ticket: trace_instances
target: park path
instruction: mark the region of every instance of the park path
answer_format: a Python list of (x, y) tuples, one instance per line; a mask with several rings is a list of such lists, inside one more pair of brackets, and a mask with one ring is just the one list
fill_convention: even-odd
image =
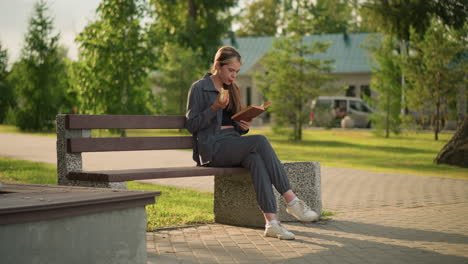
[[(433, 177), (426, 177), (388, 173), (379, 173), (353, 169), (322, 167), (322, 192), (324, 209), (339, 213), (332, 220), (306, 224), (294, 223), (284, 223), (288, 228), (296, 234), (296, 241), (283, 241), (262, 237), (262, 230), (213, 224), (161, 230), (147, 233), (148, 263), (468, 263), (468, 180)], [(97, 153), (84, 154), (84, 169), (107, 169), (182, 166), (194, 165), (189, 151), (169, 151), (156, 151)], [(0, 133), (0, 156), (43, 162), (52, 164), (56, 164), (55, 138), (4, 133)], [(149, 181), (152, 183), (191, 188), (204, 191), (213, 191), (213, 176), (178, 179), (166, 179)]]

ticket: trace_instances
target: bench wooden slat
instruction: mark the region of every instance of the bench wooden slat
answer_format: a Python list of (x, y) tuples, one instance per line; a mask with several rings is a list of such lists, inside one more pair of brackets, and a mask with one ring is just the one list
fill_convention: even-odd
[(141, 137), (97, 138), (75, 138), (67, 139), (67, 150), (69, 153), (88, 152), (124, 151), (151, 150), (187, 149), (192, 149), (192, 136), (176, 136), (174, 137)]
[(71, 172), (66, 176), (72, 180), (96, 181), (107, 182), (118, 182), (138, 180), (167, 178), (188, 177), (200, 176), (221, 175), (232, 174), (249, 173), (248, 169), (239, 167), (231, 168), (209, 167), (172, 167), (170, 168), (157, 168), (143, 169), (121, 170), (91, 171)]
[(185, 128), (185, 116), (158, 116), (136, 115), (66, 115), (65, 125), (67, 129), (178, 129)]

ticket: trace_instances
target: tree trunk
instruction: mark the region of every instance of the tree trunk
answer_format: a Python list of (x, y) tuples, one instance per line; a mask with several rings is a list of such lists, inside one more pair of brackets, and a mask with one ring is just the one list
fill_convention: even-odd
[(440, 131), (440, 98), (441, 94), (440, 81), (441, 83), (440, 76), (440, 72), (438, 72), (436, 76), (437, 87), (436, 94), (436, 115), (435, 126), (436, 124), (435, 131), (435, 139), (437, 142), (438, 138), (438, 134)]
[(188, 12), (189, 16), (193, 19), (193, 22), (195, 22), (197, 17), (197, 12), (195, 2), (194, 0), (188, 0)]
[(446, 164), (458, 166), (468, 168), (468, 116), (465, 116), (463, 123), (459, 126), (456, 132), (452, 138), (442, 149), (437, 156), (434, 161), (438, 164)]
[[(405, 112), (406, 106), (406, 100), (405, 93), (406, 83), (405, 76), (403, 71), (401, 71), (401, 109), (400, 111), (402, 116), (406, 115), (406, 110)], [(404, 57), (407, 56), (408, 45), (406, 41), (402, 39), (401, 41), (400, 39), (400, 50), (402, 58), (406, 58)]]
[(390, 108), (390, 88), (387, 84), (387, 103), (386, 120), (386, 138), (389, 138), (390, 122), (389, 124)]

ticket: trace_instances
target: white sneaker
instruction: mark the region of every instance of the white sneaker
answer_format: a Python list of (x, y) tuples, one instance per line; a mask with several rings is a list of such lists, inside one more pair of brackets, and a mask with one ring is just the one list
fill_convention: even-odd
[(274, 223), (272, 224), (268, 224), (266, 227), (264, 234), (265, 237), (274, 237), (278, 238), (282, 240), (293, 240), (295, 239), (295, 235), (282, 226), (280, 223)]
[(309, 222), (316, 221), (319, 219), (319, 215), (314, 211), (310, 209), (310, 207), (305, 204), (305, 202), (299, 199), (300, 200), (297, 200), (295, 204), (291, 206), (287, 206), (286, 211), (288, 213), (296, 218), (300, 221), (305, 222)]

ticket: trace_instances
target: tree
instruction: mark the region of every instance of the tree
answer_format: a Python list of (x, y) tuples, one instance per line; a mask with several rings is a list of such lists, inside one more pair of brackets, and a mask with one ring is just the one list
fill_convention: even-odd
[(170, 43), (176, 43), (180, 46), (186, 48), (190, 48), (194, 51), (201, 49), (201, 55), (204, 68), (208, 68), (216, 51), (221, 44), (221, 40), (229, 31), (232, 19), (229, 13), (229, 9), (237, 4), (237, 0), (175, 0), (171, 1), (163, 0), (151, 0), (155, 19), (151, 29), (155, 45), (160, 46), (166, 46)]
[(74, 81), (80, 102), (79, 112), (89, 114), (152, 114), (151, 104), (152, 100), (152, 94), (145, 84), (150, 70), (155, 66), (155, 56), (148, 39), (147, 30), (141, 25), (141, 21), (146, 11), (145, 0), (125, 0), (119, 1), (103, 0), (96, 11), (98, 20), (86, 26), (76, 39), (79, 44), (79, 60), (74, 69)]
[(262, 58), (261, 62), (267, 74), (257, 74), (256, 78), (262, 91), (266, 97), (274, 102), (270, 108), (275, 115), (276, 126), (293, 126), (293, 130), (290, 138), (299, 142), (302, 138), (302, 130), (303, 124), (307, 121), (310, 110), (310, 100), (322, 93), (321, 89), (325, 83), (331, 80), (331, 77), (325, 74), (331, 69), (329, 60), (323, 60), (313, 59), (312, 55), (319, 52), (325, 52), (329, 45), (329, 43), (316, 42), (310, 45), (303, 44), (303, 37), (295, 35), (296, 36), (285, 37), (275, 41), (272, 49)]
[(456, 101), (457, 93), (456, 85), (464, 82), (465, 75), (468, 69), (466, 61), (454, 63), (459, 55), (464, 51), (465, 47), (463, 43), (457, 41), (451, 29), (444, 25), (436, 18), (431, 20), (431, 25), (422, 37), (413, 34), (411, 38), (412, 46), (410, 55), (404, 60), (403, 65), (408, 80), (413, 88), (408, 91), (411, 105), (413, 109), (421, 110), (425, 109), (429, 110), (434, 121), (434, 126), (435, 140), (438, 140), (438, 134), (441, 129), (442, 110), (447, 108), (451, 101)]
[(8, 73), (7, 69), (8, 63), (8, 55), (7, 50), (2, 48), (2, 44), (0, 42), (0, 100), (0, 123), (4, 122), (6, 117), (7, 111), (15, 106), (15, 100), (13, 91), (12, 86), (8, 80)]
[(351, 6), (349, 1), (339, 0), (316, 0), (314, 5), (310, 3), (309, 10), (313, 17), (313, 34), (322, 33), (343, 33), (348, 31), (349, 24), (352, 19)]
[(458, 166), (468, 168), (468, 159), (466, 158), (468, 155), (468, 116), (465, 116), (463, 123), (458, 128), (456, 132), (453, 136), (451, 140), (444, 146), (437, 156), (434, 161), (438, 164), (446, 164)]
[(372, 68), (373, 73), (371, 82), (373, 90), (377, 91), (378, 99), (372, 99), (374, 107), (377, 111), (372, 114), (372, 122), (377, 132), (385, 129), (385, 137), (389, 138), (390, 132), (397, 134), (400, 132), (401, 119), (400, 118), (401, 92), (400, 81), (401, 71), (399, 55), (397, 54), (398, 44), (392, 37), (388, 36), (374, 35), (369, 41), (367, 48), (372, 54), (372, 61), (376, 63)]
[(16, 113), (16, 124), (20, 129), (27, 130), (39, 130), (50, 129), (54, 126), (53, 121), (60, 108), (62, 99), (64, 96), (66, 87), (63, 87), (63, 79), (66, 78), (66, 70), (65, 65), (58, 51), (58, 44), (59, 34), (52, 35), (53, 30), (53, 20), (46, 15), (48, 8), (45, 2), (41, 0), (35, 4), (33, 16), (30, 18), (28, 32), (25, 37), (25, 45), (22, 50), (20, 60), (13, 65), (9, 79), (12, 83), (17, 94), (18, 110)]
[[(369, 21), (373, 21), (374, 28), (381, 32), (397, 37), (400, 42), (400, 53), (403, 57), (407, 55), (408, 44), (410, 37), (410, 27), (414, 28), (416, 32), (420, 33), (425, 31), (429, 21), (430, 9), (430, 5), (429, 1), (423, 0), (410, 1), (404, 0), (393, 1), (383, 0), (370, 0), (363, 4), (364, 8), (363, 14), (366, 16)], [(401, 76), (401, 102), (401, 113), (404, 114), (406, 110), (405, 85), (405, 78), (403, 74)]]
[[(453, 26), (457, 29), (462, 28), (467, 18), (468, 9), (464, 0), (397, 0), (393, 1), (385, 0), (367, 0), (362, 5), (362, 13), (368, 21), (372, 21), (371, 26), (380, 32), (394, 36), (400, 41), (400, 53), (403, 58), (407, 56), (410, 38), (410, 28), (413, 28), (413, 34), (423, 35), (430, 24), (431, 16), (437, 16), (444, 24)], [(403, 72), (401, 77), (402, 97), (401, 111), (404, 115), (406, 108), (405, 77)]]
[(193, 82), (202, 75), (203, 70), (197, 67), (200, 65), (200, 56), (190, 49), (186, 49), (181, 47), (176, 44), (172, 44), (165, 49), (163, 53), (167, 55), (166, 62), (161, 65), (156, 81), (156, 85), (160, 87), (162, 91), (158, 94), (163, 100), (162, 113), (173, 115), (185, 115), (188, 90)]
[(239, 21), (241, 25), (239, 29), (235, 34), (240, 37), (253, 36), (275, 36), (278, 32), (278, 25), (280, 17), (280, 13), (278, 11), (280, 7), (280, 0), (259, 0), (250, 2), (247, 6), (242, 12), (240, 16)]

